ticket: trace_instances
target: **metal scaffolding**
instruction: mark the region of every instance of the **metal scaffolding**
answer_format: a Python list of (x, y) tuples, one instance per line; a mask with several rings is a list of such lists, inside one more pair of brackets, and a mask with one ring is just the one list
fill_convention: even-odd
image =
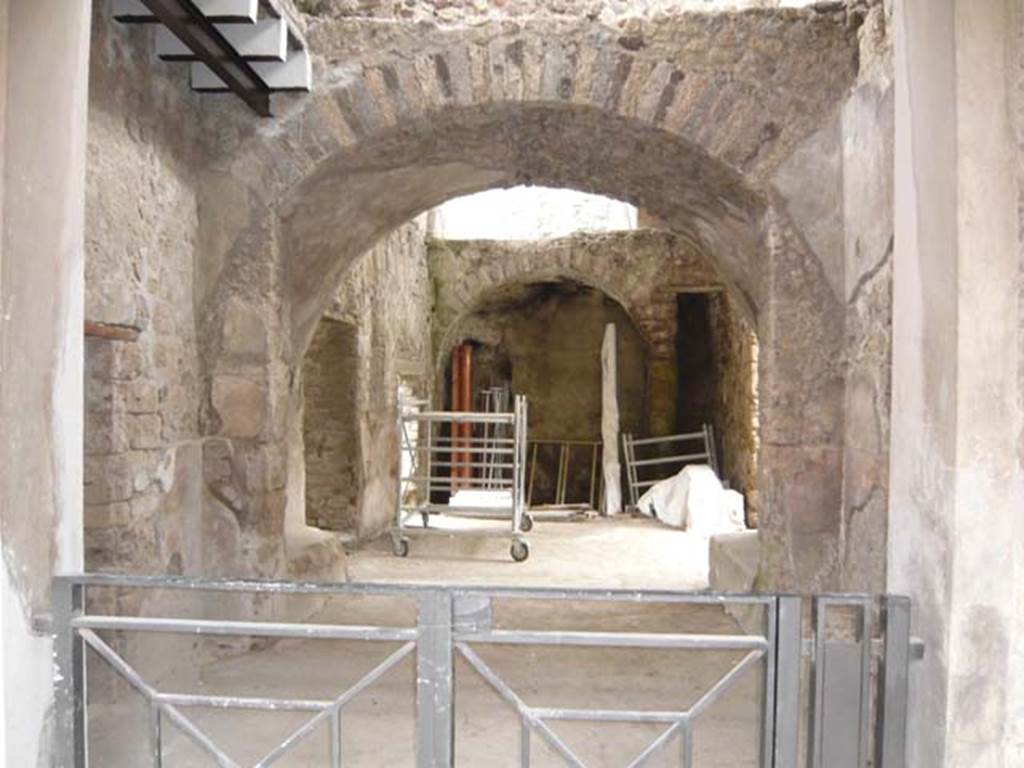
[[(525, 510), (527, 404), (524, 396), (514, 396), (511, 410), (496, 412), (422, 411), (417, 403), (399, 402), (398, 426), (400, 459), (398, 477), (395, 521), (391, 531), (395, 554), (402, 557), (408, 554), (410, 537), (433, 535), (488, 537), (509, 537), (511, 558), (521, 562), (529, 557), (529, 545), (523, 534), (532, 528), (532, 520)], [(431, 517), (435, 515), (490, 520), (508, 521), (509, 529), (477, 527), (466, 529), (431, 527)], [(421, 525), (409, 525), (417, 518)]]

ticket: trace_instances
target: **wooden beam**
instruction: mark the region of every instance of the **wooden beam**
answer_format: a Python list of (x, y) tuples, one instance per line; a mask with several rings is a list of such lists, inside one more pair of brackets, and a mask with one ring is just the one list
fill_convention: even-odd
[(91, 321), (86, 320), (84, 323), (84, 335), (87, 337), (121, 341), (137, 341), (140, 334), (139, 330), (135, 328), (127, 326)]

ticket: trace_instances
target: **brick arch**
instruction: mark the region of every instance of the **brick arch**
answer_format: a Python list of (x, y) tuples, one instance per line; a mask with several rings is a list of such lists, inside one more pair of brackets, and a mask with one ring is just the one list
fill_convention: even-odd
[[(677, 292), (699, 289), (715, 290), (724, 288), (721, 278), (711, 262), (691, 243), (669, 232), (653, 230), (639, 230), (634, 232), (578, 235), (537, 242), (511, 242), (437, 243), (432, 246), (434, 253), (470, 249), (480, 254), (479, 263), (468, 264), (457, 284), (445, 295), (438, 294), (435, 300), (435, 351), (450, 348), (451, 336), (461, 320), (476, 310), (495, 291), (508, 286), (568, 279), (598, 290), (618, 303), (626, 313), (646, 343), (653, 358), (675, 359), (675, 336), (667, 333), (661, 318), (665, 303), (674, 305)], [(630, 258), (638, 247), (657, 254), (657, 258), (648, 258), (641, 265)]]
[[(281, 100), (274, 123), (225, 129), (223, 160), (205, 173), (203, 191), (209, 202), (204, 258), (215, 278), (200, 309), (207, 376), (214, 391), (221, 376), (255, 378), (269, 402), (257, 442), (262, 447), (283, 439), (293, 394), (289, 385), (322, 311), (350, 265), (382, 236), (416, 214), (461, 194), (526, 183), (572, 188), (627, 200), (653, 213), (672, 231), (693, 241), (714, 263), (761, 339), (762, 518), (768, 551), (767, 580), (778, 585), (826, 586), (836, 567), (842, 476), (843, 376), (843, 309), (818, 260), (767, 179), (783, 158), (833, 113), (856, 73), (856, 32), (832, 15), (806, 12), (780, 16), (772, 45), (806, 46), (809, 66), (773, 73), (750, 14), (736, 14), (709, 30), (710, 17), (697, 15), (639, 45), (583, 27), (547, 29), (531, 27), (384, 32), (379, 55), (352, 58), (341, 34), (313, 30), (314, 49), (322, 53), (315, 94)], [(269, 363), (254, 361), (230, 344), (228, 309), (232, 300), (257, 309), (267, 334)], [(223, 434), (212, 402), (206, 429)], [(690, 52), (695, 40), (704, 40), (702, 54)]]
[(650, 354), (653, 339), (651, 323), (645, 323), (636, 315), (636, 306), (618, 290), (601, 279), (570, 267), (553, 267), (511, 272), (503, 281), (482, 281), (475, 285), (469, 285), (465, 294), (465, 304), (461, 303), (456, 314), (445, 318), (436, 318), (441, 326), (436, 336), (434, 368), (436, 377), (443, 372), (447, 358), (458, 341), (459, 330), (464, 320), (488, 305), (501, 290), (508, 288), (546, 282), (571, 281), (597, 291), (619, 305), (641, 336)]

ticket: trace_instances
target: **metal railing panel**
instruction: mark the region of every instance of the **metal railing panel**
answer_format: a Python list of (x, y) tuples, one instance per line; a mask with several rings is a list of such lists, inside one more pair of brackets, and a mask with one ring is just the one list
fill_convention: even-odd
[[(146, 723), (147, 764), (162, 766), (164, 737), (170, 725), (222, 768), (240, 768), (239, 764), (185, 712), (190, 709), (251, 710), (306, 713), (309, 717), (252, 766), (273, 766), (319, 730), (329, 735), (325, 765), (342, 768), (345, 707), (407, 657), (416, 655), (416, 712), (415, 747), (417, 768), (452, 768), (455, 754), (455, 655), (460, 656), (513, 710), (520, 746), (519, 765), (530, 766), (532, 737), (539, 736), (568, 765), (587, 768), (587, 762), (550, 725), (562, 721), (659, 725), (660, 730), (627, 764), (640, 767), (668, 754), (681, 766), (694, 765), (694, 731), (716, 703), (750, 672), (761, 669), (758, 729), (761, 768), (796, 768), (799, 762), (802, 652), (813, 654), (807, 749), (812, 767), (867, 766), (874, 732), (874, 764), (880, 768), (904, 768), (908, 670), (912, 657), (909, 601), (905, 598), (828, 595), (811, 598), (813, 635), (806, 642), (801, 636), (802, 598), (788, 595), (742, 595), (626, 590), (417, 586), (385, 584), (324, 584), (89, 575), (58, 578), (54, 584), (56, 765), (60, 768), (89, 768), (86, 710), (86, 647), (144, 697), (148, 708)], [(107, 631), (146, 633), (181, 632), (214, 636), (236, 634), (307, 639), (400, 643), (353, 683), (330, 699), (169, 692), (148, 680), (98, 634)], [(681, 652), (726, 651), (740, 654), (686, 706), (678, 707), (556, 706), (529, 701), (476, 652), (477, 644), (492, 646), (670, 649)], [(291, 594), (400, 596), (414, 599), (417, 609), (415, 626), (398, 627), (96, 615), (85, 612), (87, 588)], [(494, 628), (492, 602), (505, 599), (550, 602), (557, 620), (560, 602), (571, 601), (762, 608), (764, 620), (759, 634)], [(828, 622), (830, 611), (855, 611), (854, 629), (833, 633)], [(873, 655), (878, 654), (877, 706), (872, 723), (869, 701)], [(873, 616), (877, 606), (881, 617), (877, 641)]]

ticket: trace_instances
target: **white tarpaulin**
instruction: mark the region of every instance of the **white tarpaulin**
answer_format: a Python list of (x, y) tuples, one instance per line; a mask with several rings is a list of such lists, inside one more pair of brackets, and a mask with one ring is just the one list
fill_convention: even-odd
[(708, 538), (715, 534), (741, 531), (746, 530), (743, 497), (736, 491), (725, 489), (712, 469), (705, 465), (690, 465), (685, 467), (676, 475), (652, 486), (638, 501), (637, 508), (643, 514), (653, 517), (670, 526), (682, 528)]

